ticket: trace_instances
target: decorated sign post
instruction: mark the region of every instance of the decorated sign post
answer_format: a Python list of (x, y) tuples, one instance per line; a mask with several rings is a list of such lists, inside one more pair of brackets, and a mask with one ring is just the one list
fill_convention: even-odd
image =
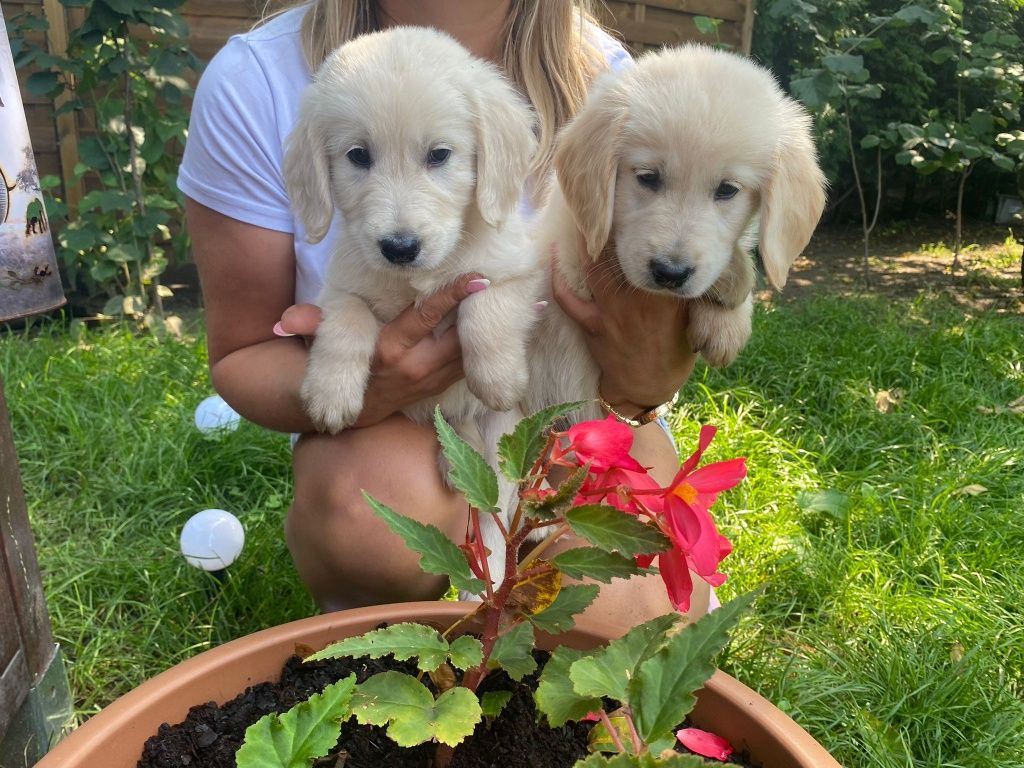
[(64, 304), (64, 299), (23, 106), (9, 41), (5, 25), (0, 25), (0, 322), (54, 309)]

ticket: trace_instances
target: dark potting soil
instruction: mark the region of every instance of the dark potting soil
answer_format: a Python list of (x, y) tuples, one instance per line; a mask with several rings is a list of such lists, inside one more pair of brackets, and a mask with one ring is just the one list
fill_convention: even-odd
[[(280, 682), (256, 684), (220, 707), (211, 702), (193, 707), (181, 724), (160, 726), (158, 733), (147, 740), (137, 768), (236, 768), (235, 754), (240, 747), (247, 727), (270, 712), (283, 712), (334, 682), (354, 672), (359, 683), (380, 672), (394, 669), (415, 674), (415, 666), (390, 659), (335, 659), (303, 664), (297, 655), (285, 662)], [(478, 691), (509, 690), (514, 694), (498, 718), (480, 723), (473, 735), (457, 748), (451, 768), (571, 768), (576, 761), (587, 756), (587, 736), (592, 723), (569, 723), (558, 730), (538, 725), (533, 700), (536, 674), (517, 684), (500, 671), (489, 675)], [(341, 738), (331, 756), (315, 763), (315, 768), (430, 768), (435, 746), (427, 743), (413, 748), (399, 748), (386, 736), (384, 728), (358, 725), (352, 719), (343, 726)], [(548, 654), (537, 654), (541, 670)], [(742, 766), (749, 763), (730, 761)]]

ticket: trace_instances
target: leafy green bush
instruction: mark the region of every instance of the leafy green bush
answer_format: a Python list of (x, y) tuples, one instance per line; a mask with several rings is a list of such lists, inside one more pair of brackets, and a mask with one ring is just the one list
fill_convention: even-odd
[[(983, 139), (995, 162), (980, 165), (971, 180), (980, 209), (986, 201), (985, 192), (1004, 187), (1013, 190), (1012, 165), (998, 156), (1017, 161), (1000, 147), (1000, 136), (1014, 120), (1019, 120), (1022, 54), (1020, 40), (1024, 33), (1024, 3), (1020, 0), (853, 0), (816, 4), (800, 0), (767, 0), (759, 4), (752, 51), (815, 113), (824, 170), (832, 182), (836, 207), (859, 191), (861, 217), (866, 226), (886, 204), (884, 186), (902, 186), (904, 214), (913, 206), (915, 194), (940, 214), (954, 207), (961, 178), (943, 175), (927, 185), (916, 185), (918, 167), (936, 171), (941, 164), (956, 165), (955, 160), (925, 155), (911, 167), (908, 143), (918, 137), (898, 132), (898, 125), (923, 125), (941, 120), (977, 135), (983, 117), (971, 117), (979, 111), (992, 117), (991, 131), (986, 123)], [(872, 189), (878, 204), (868, 206), (862, 191)]]
[[(82, 122), (96, 129), (79, 142), (80, 163), (72, 170), (73, 178), (84, 180), (87, 191), (75, 211), (59, 200), (51, 204), (50, 221), (64, 220), (58, 234), (59, 253), (69, 285), (79, 301), (108, 315), (126, 315), (139, 319), (163, 315), (162, 299), (171, 293), (159, 280), (168, 262), (168, 251), (184, 255), (188, 237), (178, 225), (182, 218), (182, 198), (176, 187), (177, 167), (187, 130), (188, 112), (185, 99), (191, 91), (185, 76), (199, 65), (188, 44), (188, 29), (177, 10), (184, 0), (60, 0), (65, 7), (84, 7), (87, 13), (81, 26), (70, 33), (66, 55), (55, 55), (28, 41), (24, 32), (46, 30), (46, 19), (24, 15), (12, 19), (12, 47), (17, 67), (35, 67), (26, 84), (29, 91), (58, 101), (57, 113), (82, 113)], [(52, 189), (61, 182), (53, 176), (42, 179), (44, 187)]]

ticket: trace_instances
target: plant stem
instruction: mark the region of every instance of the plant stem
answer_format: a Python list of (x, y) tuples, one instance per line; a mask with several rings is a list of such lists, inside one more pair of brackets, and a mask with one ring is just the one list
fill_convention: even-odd
[(488, 674), (487, 665), (501, 629), (501, 621), (510, 596), (518, 580), (517, 577), (520, 567), (518, 560), (518, 550), (531, 531), (526, 526), (506, 541), (506, 559), (504, 579), (492, 598), (482, 604), (486, 614), (484, 627), (481, 634), (483, 649), (482, 661), (479, 666), (466, 671), (461, 685), (474, 692)]
[(644, 744), (637, 731), (631, 709), (627, 707), (624, 710), (624, 716), (628, 725), (631, 739), (635, 754), (640, 754), (644, 748)]
[[(134, 96), (131, 79), (132, 71), (129, 66), (125, 71), (124, 92), (124, 113), (126, 136), (129, 146), (129, 169), (135, 201), (139, 214), (145, 218), (146, 212), (145, 197), (143, 192), (141, 175), (138, 168), (139, 156), (133, 128), (134, 108)], [(163, 318), (164, 310), (159, 289), (160, 284), (158, 275), (152, 278), (151, 302), (159, 318)], [(142, 241), (146, 256), (145, 264), (150, 267), (153, 263), (153, 249), (152, 240), (146, 236)], [(145, 296), (146, 290), (142, 271), (143, 267), (139, 265), (138, 283), (140, 296)], [(125, 59), (130, 62), (127, 46), (122, 43), (121, 50)], [(129, 39), (128, 34), (127, 22), (124, 22), (122, 31), (125, 40)]]
[(619, 753), (626, 753), (627, 751), (616, 729), (605, 711), (602, 709), (598, 711), (600, 719), (606, 728), (613, 743)]
[(521, 563), (521, 567), (525, 569), (528, 566), (564, 535), (570, 531), (568, 524), (562, 524), (551, 533), (532, 550)]
[(853, 141), (852, 124), (850, 118), (850, 103), (844, 92), (844, 114), (847, 131), (848, 148), (862, 215), (863, 247), (862, 269), (865, 289), (870, 286), (869, 262), (870, 238), (870, 230), (867, 220), (867, 211), (865, 198), (856, 158), (856, 154)]
[(962, 267), (959, 259), (962, 242), (962, 206), (965, 184), (974, 167), (974, 163), (970, 163), (961, 175), (961, 177), (958, 188), (955, 230), (955, 238), (952, 269), (954, 271)]
[[(492, 599), (494, 595), (493, 590), (493, 583), (490, 572), (488, 558), (484, 556), (481, 563), (484, 575), (485, 586), (487, 599)], [(482, 535), (479, 518), (479, 510), (474, 507), (470, 507), (470, 518), (474, 536), (476, 541), (482, 546)], [(507, 534), (503, 533), (507, 539)]]

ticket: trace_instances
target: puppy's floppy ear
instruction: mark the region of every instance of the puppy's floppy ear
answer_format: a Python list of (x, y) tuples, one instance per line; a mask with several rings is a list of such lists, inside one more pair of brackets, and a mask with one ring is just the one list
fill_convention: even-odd
[(306, 240), (311, 243), (318, 243), (325, 237), (331, 225), (334, 209), (330, 186), (330, 173), (326, 145), (326, 137), (320, 129), (314, 100), (307, 95), (303, 100), (299, 114), (293, 129), (287, 138), (283, 164), (283, 175), (291, 206), (306, 231)]
[(616, 177), (620, 148), (619, 136), (627, 114), (624, 106), (612, 99), (608, 85), (611, 75), (605, 75), (592, 89), (587, 101), (574, 119), (563, 128), (558, 137), (554, 157), (554, 165), (561, 190), (586, 241), (588, 255), (597, 256), (607, 243), (611, 230)]
[(466, 92), (475, 113), (477, 144), (476, 171), (476, 202), (481, 215), (488, 224), (498, 227), (516, 211), (530, 164), (537, 147), (534, 131), (535, 118), (532, 110), (507, 81), (485, 64), (477, 64), (468, 70), (472, 81), (467, 84)]
[(809, 241), (824, 208), (826, 181), (817, 161), (817, 155), (812, 136), (810, 118), (799, 105), (787, 98), (783, 115), (787, 131), (777, 144), (774, 168), (762, 195), (759, 248), (768, 281), (778, 291), (786, 284), (789, 269)]

